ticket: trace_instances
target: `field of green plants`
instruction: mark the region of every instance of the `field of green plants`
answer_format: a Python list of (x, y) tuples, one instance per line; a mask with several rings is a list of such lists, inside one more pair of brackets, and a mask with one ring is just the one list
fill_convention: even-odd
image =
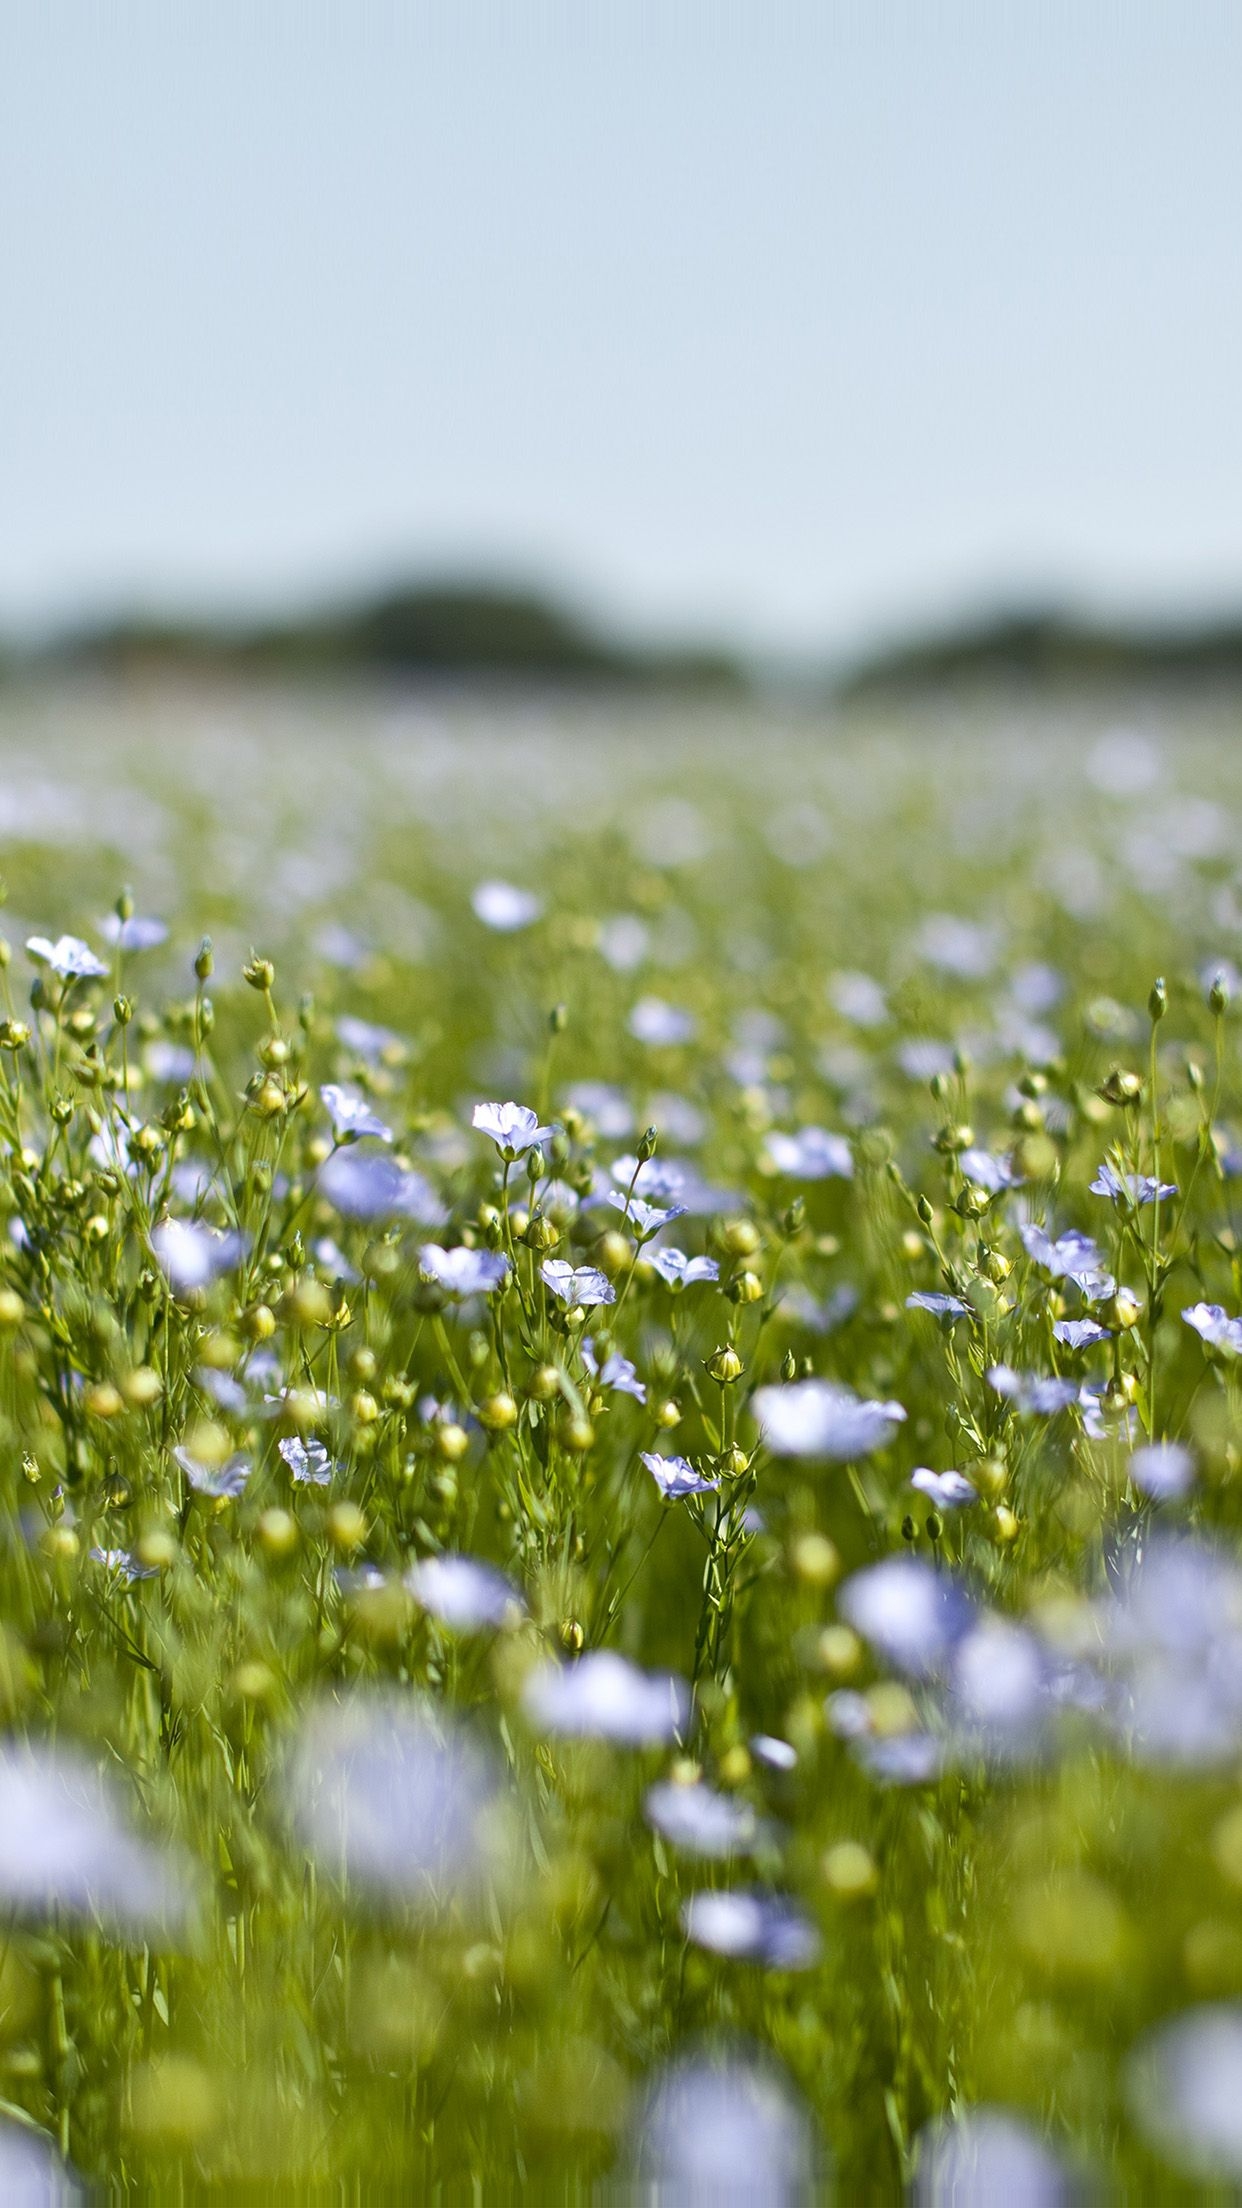
[(1135, 2198), (1227, 2198), (1242, 2181), (1242, 1003), (1242, 766), (1234, 710), (929, 707), (902, 720), (616, 703), (81, 689), (0, 699), (0, 1910), (0, 2199), (279, 2199), (1062, 2202), (1111, 2183)]

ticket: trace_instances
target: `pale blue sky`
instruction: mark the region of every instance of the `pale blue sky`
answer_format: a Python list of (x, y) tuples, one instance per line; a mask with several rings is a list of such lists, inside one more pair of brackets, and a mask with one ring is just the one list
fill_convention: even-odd
[(10, 0), (0, 11), (0, 623), (120, 602), (265, 604), (438, 567), (530, 574), (637, 623), (720, 631), (775, 645), (832, 646), (1031, 591), (1176, 612), (1242, 600), (1242, 277), (1242, 9), (1235, 0), (978, 0), (807, 0), (513, 0), (512, 6), (191, 0)]

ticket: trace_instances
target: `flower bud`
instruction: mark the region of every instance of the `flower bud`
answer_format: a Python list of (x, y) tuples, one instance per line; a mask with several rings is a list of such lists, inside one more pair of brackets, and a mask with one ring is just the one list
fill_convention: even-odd
[(994, 1514), (993, 1524), (995, 1536), (998, 1542), (1007, 1545), (1015, 1539), (1020, 1529), (1020, 1522), (1012, 1510), (1004, 1504), (998, 1506)]
[(725, 1291), (730, 1301), (736, 1305), (747, 1305), (761, 1300), (764, 1293), (763, 1281), (752, 1271), (747, 1270), (733, 1276), (728, 1283)]
[(786, 1237), (793, 1238), (801, 1232), (805, 1224), (806, 1208), (804, 1196), (798, 1195), (787, 1208), (781, 1219), (782, 1229)]
[(527, 1393), (537, 1401), (549, 1401), (556, 1397), (560, 1389), (560, 1376), (557, 1366), (550, 1364), (542, 1364), (535, 1369), (527, 1383)]
[(548, 1017), (549, 1034), (557, 1035), (564, 1032), (568, 1022), (568, 1007), (563, 1003), (559, 1003), (552, 1007)]
[(211, 937), (204, 936), (194, 963), (195, 974), (200, 983), (210, 978), (214, 970), (214, 956)]
[(1149, 994), (1148, 1003), (1149, 1014), (1153, 1023), (1158, 1023), (1165, 1016), (1168, 1006), (1167, 986), (1163, 977), (1158, 977), (1154, 983)]
[(114, 1017), (118, 1026), (123, 1028), (128, 1026), (133, 1019), (134, 1008), (131, 998), (119, 993), (114, 999), (113, 1007)]
[(127, 885), (117, 897), (114, 906), (115, 915), (123, 924), (133, 918), (135, 907), (135, 900), (131, 889)]
[(1209, 1006), (1214, 1015), (1220, 1017), (1228, 1007), (1231, 999), (1230, 985), (1226, 975), (1222, 972), (1218, 972), (1213, 979), (1208, 995)]
[(589, 1420), (571, 1415), (563, 1419), (558, 1429), (558, 1437), (564, 1449), (575, 1454), (584, 1454), (592, 1447), (595, 1439), (594, 1430)]
[(704, 1369), (722, 1387), (734, 1382), (741, 1376), (744, 1369), (742, 1362), (735, 1349), (727, 1344), (718, 1347), (704, 1362)]
[(658, 1131), (653, 1125), (647, 1127), (639, 1141), (637, 1149), (637, 1156), (640, 1163), (644, 1163), (648, 1161), (654, 1156), (658, 1141)]
[(1143, 1082), (1141, 1075), (1127, 1069), (1113, 1068), (1104, 1082), (1100, 1084), (1096, 1092), (1105, 1102), (1119, 1108), (1129, 1108), (1137, 1104), (1142, 1094)]
[(943, 1155), (956, 1155), (974, 1146), (975, 1139), (974, 1131), (967, 1123), (950, 1123), (943, 1124), (933, 1138), (933, 1147)]
[(283, 1558), (291, 1554), (298, 1544), (299, 1531), (296, 1519), (285, 1508), (273, 1507), (264, 1511), (258, 1520), (257, 1531), (260, 1543), (266, 1553), (275, 1558)]
[(453, 1421), (436, 1425), (434, 1432), (434, 1446), (437, 1455), (446, 1463), (455, 1464), (463, 1458), (469, 1447), (469, 1434), (461, 1425)]
[(914, 1519), (909, 1513), (902, 1518), (901, 1529), (901, 1535), (904, 1541), (911, 1544), (917, 1540), (917, 1530)]
[(601, 1235), (595, 1246), (594, 1256), (599, 1267), (610, 1279), (614, 1279), (629, 1267), (635, 1255), (634, 1246), (626, 1236), (617, 1230), (610, 1230)]
[(819, 1532), (808, 1532), (799, 1536), (791, 1547), (790, 1562), (796, 1577), (808, 1585), (818, 1587), (830, 1587), (839, 1576), (841, 1565), (840, 1555), (833, 1542)]
[(328, 1514), (327, 1526), (330, 1539), (339, 1552), (349, 1555), (361, 1547), (368, 1534), (367, 1521), (360, 1507), (354, 1501), (344, 1500), (334, 1505)]
[(275, 979), (275, 970), (272, 961), (263, 957), (254, 956), (243, 966), (242, 975), (247, 984), (260, 993), (270, 993)]
[(498, 1433), (510, 1429), (516, 1424), (518, 1416), (518, 1405), (511, 1394), (502, 1391), (488, 1396), (478, 1405), (476, 1414), (481, 1425), (489, 1432)]
[(1117, 1290), (1109, 1305), (1108, 1314), (1111, 1323), (1123, 1331), (1135, 1326), (1141, 1316), (1141, 1305), (1131, 1290), (1121, 1285)]
[(663, 1430), (671, 1430), (681, 1422), (682, 1414), (680, 1406), (676, 1401), (670, 1398), (663, 1401), (656, 1405), (653, 1413), (655, 1425)]

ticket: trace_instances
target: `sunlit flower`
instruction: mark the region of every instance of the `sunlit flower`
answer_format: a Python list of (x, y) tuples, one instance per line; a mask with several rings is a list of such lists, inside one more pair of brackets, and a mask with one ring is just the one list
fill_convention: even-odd
[(513, 1102), (481, 1102), (473, 1108), (472, 1125), (493, 1140), (503, 1159), (512, 1163), (553, 1132), (550, 1128), (539, 1124), (537, 1112)]
[(693, 1495), (717, 1491), (720, 1481), (705, 1478), (698, 1473), (686, 1458), (679, 1456), (665, 1457), (653, 1452), (640, 1452), (641, 1460), (652, 1476), (665, 1500), (678, 1500)]
[(849, 1179), (853, 1174), (853, 1158), (847, 1138), (818, 1127), (806, 1127), (792, 1134), (769, 1133), (766, 1139), (767, 1150), (778, 1171), (789, 1178), (816, 1180), (833, 1177)]
[(642, 2199), (676, 2208), (798, 2208), (814, 2196), (815, 2174), (811, 2126), (790, 2085), (772, 2069), (745, 2056), (703, 2056), (680, 2057), (659, 2075), (643, 2107), (633, 2158)]
[(630, 1032), (638, 1041), (651, 1046), (670, 1046), (688, 1042), (695, 1034), (695, 1022), (691, 1014), (654, 996), (644, 996), (635, 1003), (629, 1017)]
[(1233, 1355), (1242, 1354), (1242, 1319), (1230, 1317), (1220, 1305), (1200, 1302), (1183, 1310), (1181, 1315), (1185, 1323), (1195, 1330), (1209, 1346)]
[(470, 902), (475, 915), (485, 926), (497, 933), (514, 933), (526, 928), (539, 918), (543, 908), (539, 896), (502, 880), (490, 880), (479, 884), (472, 893)]
[(840, 1615), (893, 1665), (916, 1678), (932, 1674), (941, 1666), (971, 1621), (971, 1605), (956, 1581), (917, 1556), (893, 1555), (852, 1575), (841, 1585), (836, 1602)]
[(185, 1295), (206, 1289), (217, 1279), (234, 1270), (244, 1259), (248, 1246), (246, 1237), (236, 1232), (224, 1232), (201, 1223), (168, 1218), (151, 1230), (151, 1248), (175, 1295)]
[(1133, 1173), (1118, 1174), (1108, 1162), (1103, 1161), (1089, 1185), (1090, 1192), (1110, 1198), (1114, 1203), (1127, 1203), (1135, 1208), (1178, 1196), (1179, 1191), (1177, 1184), (1163, 1182), (1154, 1177)]
[(954, 1469), (939, 1473), (925, 1467), (919, 1467), (911, 1475), (909, 1484), (927, 1496), (940, 1510), (952, 1510), (966, 1506), (978, 1500), (977, 1490), (965, 1476)]
[(244, 1490), (252, 1473), (252, 1463), (244, 1453), (236, 1453), (221, 1467), (208, 1466), (194, 1459), (183, 1446), (175, 1446), (172, 1453), (192, 1489), (208, 1498), (217, 1499), (236, 1499)]
[(467, 1555), (445, 1552), (416, 1561), (405, 1574), (405, 1585), (421, 1607), (446, 1625), (461, 1631), (496, 1628), (519, 1621), (525, 1608), (512, 1582), (496, 1568)]
[(689, 1716), (689, 1694), (684, 1681), (671, 1674), (646, 1673), (612, 1650), (598, 1650), (565, 1664), (545, 1662), (528, 1675), (523, 1692), (523, 1705), (530, 1720), (539, 1730), (566, 1737), (594, 1737), (633, 1747), (656, 1746), (678, 1738)]
[(25, 947), (30, 957), (38, 963), (46, 965), (63, 980), (105, 977), (109, 970), (83, 940), (66, 934), (53, 941), (43, 936), (33, 936), (27, 939)]
[(454, 1297), (491, 1293), (501, 1286), (511, 1270), (509, 1259), (502, 1253), (480, 1248), (457, 1247), (445, 1249), (435, 1244), (426, 1244), (419, 1250), (419, 1269), (426, 1278), (436, 1282)]
[(817, 1378), (789, 1384), (759, 1388), (751, 1399), (751, 1410), (769, 1450), (775, 1455), (845, 1461), (860, 1458), (886, 1446), (896, 1426), (905, 1419), (905, 1411), (899, 1403), (862, 1400), (848, 1388)]
[(1110, 1338), (1108, 1329), (1091, 1319), (1054, 1320), (1053, 1333), (1055, 1340), (1073, 1351), (1077, 1352)]
[(390, 1143), (393, 1139), (392, 1131), (371, 1108), (364, 1097), (358, 1091), (336, 1084), (324, 1084), (319, 1093), (328, 1112), (336, 1139), (341, 1143), (352, 1143), (364, 1137), (371, 1137)]
[(446, 1215), (444, 1206), (426, 1177), (383, 1152), (347, 1145), (336, 1150), (319, 1171), (317, 1185), (320, 1193), (344, 1217), (377, 1223), (385, 1220), (407, 1219), (425, 1226), (441, 1225)]
[(591, 1307), (613, 1303), (616, 1299), (615, 1289), (604, 1273), (597, 1268), (588, 1266), (575, 1268), (566, 1261), (554, 1259), (544, 1261), (540, 1268), (541, 1278), (557, 1299), (568, 1306)]
[(325, 1486), (330, 1484), (335, 1468), (324, 1444), (315, 1438), (305, 1441), (296, 1436), (289, 1436), (278, 1440), (278, 1451), (295, 1482), (302, 1485)]
[(753, 1807), (733, 1795), (718, 1792), (702, 1781), (689, 1784), (662, 1782), (649, 1789), (644, 1804), (646, 1819), (660, 1835), (682, 1851), (709, 1859), (722, 1859), (752, 1850), (760, 1833)]
[(646, 1202), (635, 1193), (610, 1190), (607, 1196), (608, 1203), (631, 1220), (640, 1235), (645, 1237), (657, 1232), (677, 1218), (685, 1215), (687, 1207), (679, 1203), (661, 1207)]
[(640, 1403), (646, 1403), (647, 1391), (644, 1383), (639, 1380), (633, 1363), (616, 1351), (612, 1351), (600, 1362), (593, 1341), (583, 1340), (581, 1352), (583, 1364), (600, 1389), (627, 1394)]
[(668, 1287), (681, 1290), (694, 1285), (715, 1282), (719, 1277), (719, 1262), (707, 1256), (688, 1257), (684, 1252), (672, 1247), (661, 1247), (645, 1252), (646, 1260)]
[(491, 1760), (448, 1711), (402, 1691), (358, 1691), (339, 1702), (323, 1700), (306, 1716), (283, 1779), (287, 1808), (300, 1839), (326, 1873), (385, 1899), (432, 1909), (477, 1886), (498, 1859), (500, 1787)]
[(695, 1944), (727, 1957), (757, 1961), (770, 1968), (797, 1970), (812, 1967), (820, 1955), (820, 1936), (811, 1921), (787, 1898), (746, 1889), (698, 1892), (683, 1904), (681, 1915), (687, 1937)]

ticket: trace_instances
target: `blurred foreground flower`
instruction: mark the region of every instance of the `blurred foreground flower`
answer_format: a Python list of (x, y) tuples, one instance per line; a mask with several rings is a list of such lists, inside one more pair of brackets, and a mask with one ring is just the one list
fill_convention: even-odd
[(862, 1400), (847, 1388), (827, 1381), (812, 1379), (786, 1385), (761, 1387), (751, 1399), (751, 1409), (770, 1451), (775, 1455), (845, 1461), (860, 1458), (886, 1446), (896, 1426), (906, 1418), (905, 1410), (899, 1403)]
[(0, 1907), (19, 1917), (59, 1915), (97, 1923), (114, 1935), (157, 1944), (161, 1937), (176, 1938), (184, 1929), (194, 1901), (194, 1881), (189, 1865), (167, 1850), (134, 1835), (112, 1788), (85, 1756), (72, 1749), (11, 1741), (0, 1743)]
[(789, 2085), (770, 2067), (737, 2054), (720, 2058), (704, 2055), (679, 2058), (659, 2075), (643, 2107), (633, 2159), (642, 2199), (664, 2208), (798, 2208), (813, 2197), (814, 2155), (810, 2123)]

